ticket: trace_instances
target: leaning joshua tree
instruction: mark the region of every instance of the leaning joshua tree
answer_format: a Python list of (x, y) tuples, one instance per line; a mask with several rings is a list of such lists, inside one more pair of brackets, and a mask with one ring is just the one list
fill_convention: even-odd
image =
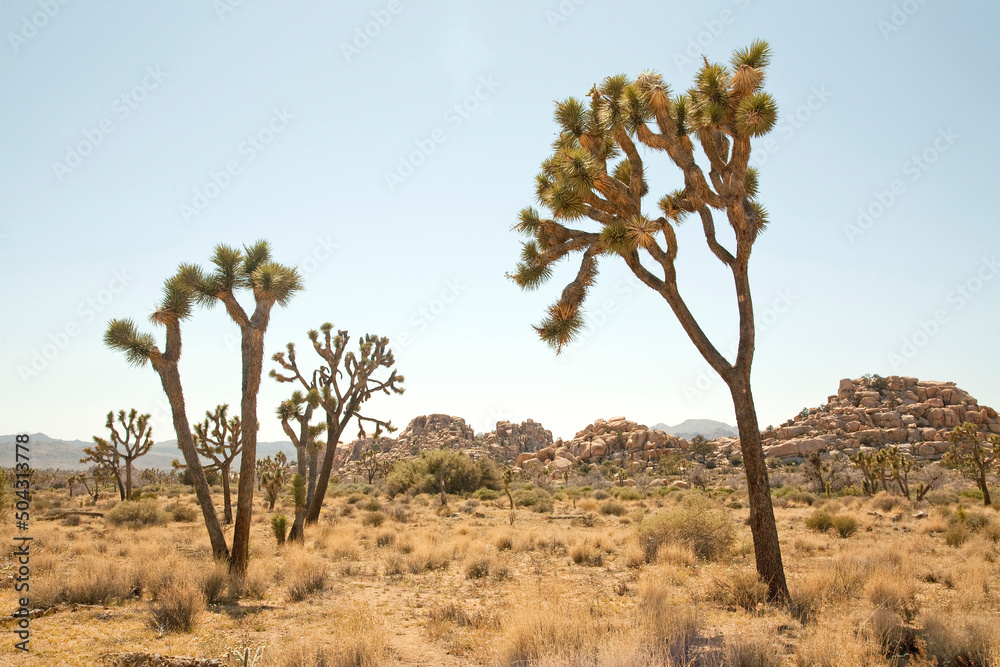
[[(181, 265), (178, 276), (185, 289), (201, 304), (209, 307), (221, 302), (241, 333), (242, 375), (241, 419), (243, 436), (243, 449), (238, 486), (237, 507), (229, 571), (240, 575), (246, 572), (249, 556), (250, 531), (253, 506), (254, 479), (258, 428), (257, 401), (263, 365), (264, 337), (274, 305), (286, 306), (296, 293), (302, 289), (301, 277), (296, 269), (272, 261), (269, 243), (262, 240), (241, 250), (220, 244), (215, 249), (212, 259), (214, 270), (206, 272), (196, 265)], [(238, 300), (237, 293), (249, 291), (254, 301), (254, 311), (249, 315)]]
[(302, 374), (297, 363), (294, 344), (288, 344), (286, 353), (277, 353), (271, 358), (289, 374), (283, 375), (272, 369), (270, 376), (281, 382), (298, 382), (326, 413), (327, 445), (320, 463), (314, 489), (308, 503), (305, 516), (305, 524), (315, 523), (318, 519), (329, 481), (339, 438), (352, 419), (357, 419), (361, 437), (365, 436), (364, 421), (375, 425), (375, 438), (380, 436), (383, 428), (390, 432), (396, 429), (388, 422), (360, 414), (361, 406), (377, 392), (402, 394), (404, 377), (394, 368), (385, 380), (374, 377), (379, 368), (391, 369), (395, 362), (386, 337), (366, 335), (360, 340), (358, 354), (346, 350), (349, 339), (348, 333), (342, 330), (333, 336), (331, 323), (324, 323), (319, 331), (311, 330), (307, 334), (316, 352), (325, 363), (307, 377)]
[(149, 317), (153, 323), (166, 328), (166, 343), (162, 352), (151, 334), (138, 331), (133, 321), (129, 319), (111, 321), (104, 337), (105, 344), (111, 348), (123, 352), (130, 365), (145, 366), (148, 362), (157, 374), (171, 407), (172, 417), (179, 447), (183, 454), (207, 528), (214, 557), (221, 561), (229, 561), (229, 554), (224, 535), (212, 502), (211, 493), (195, 445), (188, 421), (178, 366), (181, 353), (181, 321), (191, 316), (192, 297), (176, 275), (165, 282), (163, 298), (158, 309)]
[[(690, 90), (673, 96), (659, 74), (645, 71), (634, 81), (623, 75), (609, 77), (589, 92), (589, 104), (572, 97), (556, 104), (555, 118), (560, 128), (553, 155), (544, 161), (536, 180), (536, 199), (552, 213), (547, 219), (531, 208), (522, 210), (515, 229), (529, 237), (512, 278), (524, 289), (535, 289), (551, 276), (554, 263), (574, 252), (583, 254), (579, 271), (536, 329), (542, 340), (561, 350), (583, 327), (582, 303), (597, 277), (599, 258), (618, 254), (639, 280), (664, 298), (695, 347), (729, 387), (736, 413), (749, 494), (750, 516), (757, 570), (774, 600), (788, 597), (750, 380), (754, 348), (754, 319), (748, 271), (751, 250), (767, 223), (767, 212), (757, 200), (758, 172), (748, 165), (752, 139), (771, 131), (778, 116), (774, 99), (761, 88), (770, 53), (767, 43), (758, 40), (748, 48), (735, 52), (729, 66), (704, 61)], [(675, 270), (679, 246), (676, 231), (683, 219), (695, 213), (712, 254), (733, 276), (739, 320), (739, 343), (734, 362), (727, 360), (702, 330), (679, 291)], [(648, 190), (639, 145), (663, 153), (681, 170), (685, 186), (659, 199), (660, 214), (654, 217), (643, 211), (643, 200)], [(716, 231), (716, 216), (724, 215), (734, 241), (730, 249)], [(700, 145), (709, 166), (707, 174), (695, 158), (695, 140)], [(579, 222), (597, 222), (596, 231), (589, 231)]]
[[(121, 433), (116, 426), (114, 412), (110, 410), (107, 416), (106, 425), (110, 432), (109, 440), (94, 435), (95, 447), (83, 449), (88, 456), (80, 462), (91, 460), (98, 461), (101, 452), (110, 453), (112, 462), (110, 466), (114, 473), (122, 501), (132, 497), (132, 465), (135, 460), (148, 452), (153, 444), (151, 433), (150, 414), (139, 415), (133, 407), (127, 415), (123, 409), (118, 412), (117, 419), (122, 428)], [(118, 464), (120, 460), (124, 463), (125, 473), (125, 480), (123, 485)]]
[[(325, 421), (314, 425), (310, 424), (313, 412), (319, 406), (319, 393), (315, 390), (311, 390), (305, 395), (297, 389), (290, 398), (282, 402), (277, 409), (277, 415), (286, 434), (292, 442), (297, 452), (297, 477), (302, 481), (302, 506), (296, 499), (296, 512), (288, 539), (292, 541), (301, 541), (304, 535), (303, 530), (306, 509), (315, 491), (318, 456), (323, 444), (315, 439), (326, 430)], [(298, 432), (291, 426), (290, 420), (296, 421), (300, 427)], [(290, 356), (294, 362), (294, 347), (289, 345)]]
[(198, 453), (212, 461), (212, 467), (218, 469), (222, 479), (224, 502), (224, 524), (231, 524), (233, 520), (230, 483), (231, 466), (236, 457), (241, 453), (243, 443), (240, 416), (235, 416), (227, 419), (229, 404), (222, 404), (217, 406), (214, 412), (206, 411), (205, 421), (194, 424), (194, 437)]

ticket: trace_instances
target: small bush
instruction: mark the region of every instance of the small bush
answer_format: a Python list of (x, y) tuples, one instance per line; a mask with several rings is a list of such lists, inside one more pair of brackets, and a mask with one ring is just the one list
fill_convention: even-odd
[(593, 493), (593, 498), (598, 501), (603, 500), (610, 498), (610, 494), (603, 490), (599, 489)]
[(366, 511), (373, 512), (380, 511), (382, 508), (382, 503), (376, 498), (369, 498), (362, 502), (358, 503), (358, 507)]
[(641, 500), (642, 495), (637, 488), (630, 486), (616, 488), (614, 495), (620, 500)]
[(897, 508), (908, 509), (913, 505), (901, 496), (891, 494), (885, 491), (880, 491), (870, 499), (868, 504), (874, 509), (886, 512), (890, 512)]
[(463, 452), (453, 450), (440, 449), (436, 450), (423, 450), (418, 458), (398, 461), (386, 478), (386, 489), (390, 496), (406, 493), (414, 494), (421, 493), (435, 494), (440, 492), (440, 487), (442, 480), (446, 493), (457, 494), (474, 492), (483, 485), (494, 486), (497, 482), (493, 477), (495, 470), (491, 472), (485, 465), (479, 465)]
[(823, 509), (817, 509), (810, 516), (805, 519), (805, 524), (808, 528), (822, 532), (828, 531), (833, 525), (833, 515), (829, 512)]
[(956, 522), (949, 526), (944, 535), (946, 545), (953, 547), (960, 547), (970, 538), (970, 531), (965, 524)]
[(709, 596), (715, 601), (732, 608), (740, 608), (752, 612), (757, 611), (759, 605), (763, 605), (767, 602), (768, 588), (767, 584), (760, 579), (755, 571), (740, 571), (729, 575), (724, 579), (716, 579), (713, 583)]
[(327, 583), (327, 570), (323, 561), (303, 552), (292, 557), (286, 569), (286, 589), (289, 601), (297, 602), (305, 599), (314, 593), (324, 590)]
[(856, 532), (860, 525), (859, 521), (853, 516), (848, 514), (839, 514), (832, 517), (832, 525), (843, 539), (848, 537)]
[(610, 500), (605, 502), (601, 505), (599, 510), (601, 514), (606, 515), (622, 516), (627, 513), (627, 508), (622, 503)]
[(380, 512), (374, 511), (367, 511), (362, 517), (361, 521), (362, 525), (369, 527), (378, 527), (382, 525), (386, 519), (385, 515)]
[(486, 501), (498, 499), (500, 495), (498, 491), (488, 488), (483, 487), (477, 490), (473, 495), (477, 498), (482, 501)]
[(573, 547), (570, 551), (570, 557), (573, 563), (580, 565), (593, 566), (599, 566), (603, 565), (603, 554), (588, 543), (582, 543)]
[(517, 507), (529, 507), (538, 513), (551, 512), (554, 510), (554, 503), (551, 495), (543, 489), (537, 488), (522, 488), (511, 493)]
[(229, 579), (228, 573), (222, 565), (217, 564), (213, 567), (202, 572), (199, 577), (199, 585), (207, 604), (214, 605), (224, 600), (224, 592), (227, 586)]
[(392, 545), (395, 541), (396, 533), (391, 530), (387, 530), (380, 533), (376, 538), (376, 542), (377, 546), (382, 547), (388, 546)]
[(173, 583), (161, 591), (156, 600), (150, 603), (149, 608), (152, 626), (162, 632), (168, 632), (177, 631), (190, 632), (205, 607), (205, 597), (201, 590), (191, 582)]
[(730, 550), (734, 540), (734, 530), (731, 520), (725, 510), (704, 496), (697, 494), (691, 494), (685, 497), (681, 505), (665, 510), (642, 521), (637, 529), (637, 536), (646, 556), (647, 563), (652, 561), (661, 545), (667, 542), (677, 542), (689, 545), (697, 557), (709, 560), (717, 559)]
[(167, 506), (166, 510), (169, 514), (172, 521), (177, 522), (193, 522), (197, 520), (199, 512), (196, 508), (190, 505), (178, 502), (175, 502)]
[(105, 516), (108, 522), (114, 525), (137, 529), (148, 526), (163, 525), (167, 522), (167, 515), (160, 509), (156, 499), (145, 499), (140, 501), (122, 501), (115, 505)]

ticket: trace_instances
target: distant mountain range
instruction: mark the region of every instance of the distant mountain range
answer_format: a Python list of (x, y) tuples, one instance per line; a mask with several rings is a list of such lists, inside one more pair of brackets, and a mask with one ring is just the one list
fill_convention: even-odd
[(652, 428), (662, 430), (669, 434), (689, 440), (699, 434), (709, 440), (721, 437), (738, 437), (738, 431), (735, 426), (731, 426), (723, 422), (706, 419), (688, 419), (673, 427), (662, 423), (655, 424)]
[[(32, 467), (42, 469), (49, 468), (67, 470), (86, 470), (90, 465), (80, 463), (84, 448), (92, 445), (93, 441), (72, 440), (68, 441), (52, 438), (42, 433), (29, 434), (29, 454)], [(173, 460), (184, 460), (175, 439), (156, 442), (147, 454), (136, 461), (135, 466), (140, 469), (153, 468), (169, 471)], [(294, 446), (289, 441), (279, 442), (258, 442), (258, 457), (274, 456), (278, 451), (284, 451), (291, 461), (295, 458)], [(0, 439), (0, 467), (12, 467), (15, 462), (15, 435), (2, 435)]]

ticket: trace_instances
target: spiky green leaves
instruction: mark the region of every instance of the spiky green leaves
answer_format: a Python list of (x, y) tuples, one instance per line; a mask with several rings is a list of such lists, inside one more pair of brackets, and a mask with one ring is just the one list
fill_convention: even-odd
[(767, 209), (757, 201), (751, 201), (749, 204), (749, 211), (747, 215), (748, 221), (754, 234), (754, 238), (758, 237), (765, 230), (769, 221)]
[(577, 308), (561, 304), (556, 304), (549, 308), (548, 315), (540, 324), (534, 327), (542, 341), (556, 349), (557, 354), (561, 352), (562, 347), (576, 338), (583, 329), (584, 323), (581, 311)]
[(671, 101), (669, 87), (664, 83), (661, 75), (651, 70), (646, 70), (640, 74), (634, 85), (642, 95), (647, 108), (652, 112), (658, 114), (669, 114)]
[(522, 261), (517, 264), (513, 273), (507, 275), (523, 290), (532, 290), (536, 289), (548, 280), (552, 274), (552, 269), (550, 265), (540, 263), (536, 260), (530, 261)]
[(727, 68), (719, 64), (706, 62), (696, 76), (694, 87), (688, 92), (692, 105), (692, 112), (691, 121), (696, 128), (701, 129), (719, 124), (726, 118), (730, 111), (730, 74)]
[(684, 136), (690, 133), (691, 101), (687, 94), (679, 96), (673, 100), (670, 109), (670, 114), (675, 124), (678, 136)]
[(124, 353), (128, 364), (136, 366), (144, 366), (156, 349), (155, 341), (151, 334), (138, 332), (133, 321), (129, 319), (115, 319), (110, 322), (104, 336), (104, 344), (110, 348)]
[(164, 282), (163, 295), (159, 307), (149, 318), (154, 323), (165, 325), (171, 322), (187, 319), (191, 315), (193, 296), (191, 291), (186, 286), (182, 276), (176, 275)]
[(773, 128), (777, 119), (777, 106), (775, 101), (769, 93), (763, 92), (757, 92), (742, 100), (736, 112), (737, 127), (741, 133), (754, 137), (764, 135)]
[(538, 213), (534, 208), (526, 207), (519, 212), (518, 217), (518, 221), (513, 227), (514, 230), (527, 236), (534, 237), (536, 234), (540, 224), (540, 219)]
[(677, 189), (666, 195), (659, 200), (658, 205), (664, 215), (676, 223), (680, 223), (690, 213), (694, 212), (695, 209), (687, 197), (687, 193), (683, 190)]
[(751, 200), (756, 199), (759, 189), (759, 172), (756, 167), (748, 166), (745, 173), (744, 182), (744, 187), (746, 194)]
[(563, 101), (556, 103), (555, 120), (565, 132), (577, 138), (585, 132), (587, 121), (587, 110), (582, 101), (574, 97), (570, 97)]
[(605, 225), (600, 234), (600, 242), (602, 249), (606, 252), (622, 255), (630, 253), (635, 247), (629, 234), (628, 228), (624, 222), (615, 221), (614, 223)]
[(284, 307), (303, 288), (300, 275), (296, 269), (270, 261), (256, 265), (249, 278), (256, 299), (272, 302)]
[(765, 40), (757, 39), (748, 47), (741, 49), (735, 51), (731, 60), (731, 64), (734, 70), (738, 70), (744, 66), (756, 69), (765, 69), (770, 63), (771, 50), (769, 45)]

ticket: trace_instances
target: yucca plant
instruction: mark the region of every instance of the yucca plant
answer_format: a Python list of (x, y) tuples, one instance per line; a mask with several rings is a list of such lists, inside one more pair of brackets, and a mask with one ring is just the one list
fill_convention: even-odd
[[(94, 435), (95, 446), (84, 448), (85, 458), (80, 459), (82, 463), (90, 461), (103, 466), (113, 473), (122, 500), (132, 497), (132, 465), (135, 460), (148, 452), (153, 444), (149, 421), (151, 414), (139, 414), (133, 407), (128, 414), (123, 410), (118, 411), (117, 420), (122, 429), (120, 433), (116, 424), (115, 413), (109, 410), (105, 426), (111, 431), (108, 440)], [(125, 473), (124, 483), (121, 477), (119, 462), (123, 462)]]
[[(214, 267), (210, 273), (195, 265), (183, 264), (178, 271), (178, 281), (194, 301), (206, 307), (223, 304), (229, 317), (237, 324), (241, 332), (242, 376), (241, 418), (243, 445), (230, 568), (234, 574), (244, 575), (248, 564), (250, 531), (253, 506), (254, 479), (258, 427), (257, 402), (263, 365), (264, 337), (274, 305), (286, 306), (303, 287), (298, 270), (271, 260), (271, 249), (267, 241), (261, 240), (241, 250), (221, 244), (216, 247), (211, 260)], [(249, 314), (236, 298), (240, 292), (251, 292), (255, 309)]]
[[(768, 223), (767, 212), (758, 200), (758, 172), (748, 165), (752, 139), (767, 134), (775, 125), (778, 111), (773, 97), (762, 89), (771, 48), (760, 40), (734, 53), (729, 65), (705, 61), (688, 91), (674, 95), (658, 73), (646, 71), (633, 80), (622, 74), (609, 77), (588, 92), (589, 102), (571, 97), (556, 104), (555, 119), (559, 128), (552, 155), (544, 160), (535, 181), (536, 200), (552, 214), (547, 218), (531, 207), (522, 210), (514, 229), (528, 237), (511, 278), (523, 289), (535, 289), (551, 277), (554, 264), (573, 253), (582, 254), (579, 270), (535, 329), (540, 337), (559, 351), (578, 334), (584, 325), (583, 303), (598, 274), (598, 260), (618, 255), (641, 282), (663, 297), (700, 353), (729, 386), (736, 413), (749, 492), (750, 515), (757, 569), (772, 599), (788, 597), (750, 380), (755, 331), (748, 269), (751, 250)], [(678, 252), (677, 227), (692, 214), (698, 217), (710, 252), (732, 273), (737, 299), (740, 339), (735, 361), (729, 362), (702, 330), (679, 291), (675, 263)], [(660, 198), (658, 216), (642, 210), (648, 186), (638, 144), (666, 155), (682, 172), (685, 186)], [(716, 236), (716, 215), (723, 214), (736, 240), (730, 251)], [(707, 174), (695, 159), (695, 141), (700, 145), (709, 168)]]
[(214, 412), (206, 411), (204, 421), (194, 424), (194, 437), (198, 453), (212, 461), (212, 467), (218, 470), (222, 479), (224, 503), (224, 524), (231, 524), (233, 520), (231, 497), (231, 466), (236, 457), (242, 452), (243, 436), (241, 420), (239, 416), (228, 417), (228, 404), (216, 405)]

